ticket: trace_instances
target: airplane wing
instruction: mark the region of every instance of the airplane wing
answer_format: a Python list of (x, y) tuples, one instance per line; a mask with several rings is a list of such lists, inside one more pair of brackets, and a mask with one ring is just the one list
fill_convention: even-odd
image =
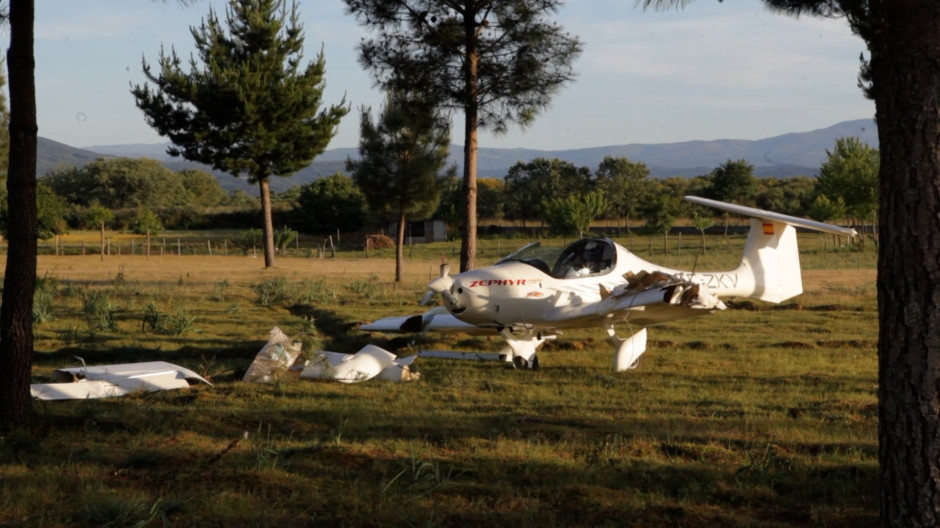
[(643, 327), (685, 318), (709, 314), (726, 308), (725, 304), (704, 285), (677, 279), (667, 274), (659, 272), (641, 272), (626, 278), (628, 282), (609, 292), (602, 290), (602, 300), (597, 307), (598, 314), (605, 317), (616, 315), (622, 316), (629, 322)]
[(461, 332), (471, 334), (491, 334), (495, 331), (491, 328), (481, 327), (463, 322), (452, 315), (443, 307), (437, 307), (420, 315), (389, 317), (380, 319), (372, 323), (361, 325), (360, 330), (375, 332), (398, 333), (414, 333), (430, 331), (453, 332)]

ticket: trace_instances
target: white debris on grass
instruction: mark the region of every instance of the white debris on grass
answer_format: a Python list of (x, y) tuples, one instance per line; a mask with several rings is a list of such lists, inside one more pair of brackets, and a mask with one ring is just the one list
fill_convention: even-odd
[(415, 355), (400, 359), (394, 354), (370, 343), (354, 354), (320, 351), (307, 364), (299, 376), (303, 378), (322, 379), (330, 379), (345, 383), (354, 383), (375, 378), (397, 382), (419, 380), (420, 374), (409, 368), (416, 357)]
[(54, 370), (55, 382), (31, 384), (31, 397), (41, 400), (93, 399), (123, 396), (135, 392), (150, 392), (186, 388), (190, 386), (190, 381), (197, 381), (212, 385), (209, 381), (191, 370), (166, 362), (155, 361), (149, 362), (65, 368)]

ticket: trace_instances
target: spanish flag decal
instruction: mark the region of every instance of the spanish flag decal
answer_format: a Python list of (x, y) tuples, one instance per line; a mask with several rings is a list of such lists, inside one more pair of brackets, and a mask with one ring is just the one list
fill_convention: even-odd
[(770, 236), (774, 235), (774, 225), (771, 223), (763, 223), (763, 233)]

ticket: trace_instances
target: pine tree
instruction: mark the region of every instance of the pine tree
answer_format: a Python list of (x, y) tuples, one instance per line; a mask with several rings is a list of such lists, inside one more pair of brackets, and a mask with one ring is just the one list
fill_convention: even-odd
[(263, 216), (265, 267), (273, 267), (275, 249), (269, 183), (270, 176), (287, 176), (306, 166), (325, 149), (336, 133), (340, 119), (350, 110), (345, 101), (320, 111), (324, 86), (325, 61), (322, 50), (316, 59), (301, 70), (304, 37), (295, 2), (288, 14), (283, 0), (232, 0), (226, 11), (227, 34), (223, 29), (217, 16), (212, 10), (200, 26), (191, 30), (202, 66), (190, 59), (190, 71), (184, 73), (181, 60), (172, 48), (169, 54), (160, 51), (158, 74), (154, 74), (147, 62), (143, 61), (143, 72), (156, 87), (137, 85), (131, 91), (149, 124), (175, 144), (167, 150), (172, 155), (203, 163), (236, 176), (246, 174), (250, 182), (259, 183)]
[(422, 217), (436, 210), (446, 176), (440, 173), (447, 161), (450, 138), (448, 125), (433, 107), (414, 95), (398, 92), (389, 94), (377, 123), (372, 122), (369, 107), (362, 110), (360, 132), (359, 161), (348, 160), (347, 167), (365, 197), (372, 212), (397, 219), (396, 281), (401, 281), (405, 231), (408, 217)]
[(463, 191), (466, 199), (461, 252), (461, 272), (473, 268), (476, 249), (477, 207), (477, 132), (480, 127), (498, 132), (506, 131), (510, 123), (530, 124), (558, 90), (573, 79), (572, 63), (580, 53), (580, 43), (546, 18), (560, 6), (559, 0), (345, 0), (350, 11), (366, 27), (376, 32), (376, 36), (361, 43), (361, 62), (370, 69), (378, 83), (386, 88), (425, 93), (439, 107), (462, 110), (465, 119)]

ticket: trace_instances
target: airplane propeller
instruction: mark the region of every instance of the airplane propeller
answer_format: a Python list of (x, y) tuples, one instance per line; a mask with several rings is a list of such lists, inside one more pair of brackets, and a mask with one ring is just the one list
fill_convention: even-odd
[(428, 291), (422, 299), (420, 305), (425, 306), (432, 300), (435, 295), (440, 294), (450, 306), (454, 306), (458, 303), (451, 293), (451, 289), (454, 283), (454, 279), (449, 276), (450, 266), (442, 258), (442, 262), (440, 266), (440, 276), (430, 281), (427, 285)]

